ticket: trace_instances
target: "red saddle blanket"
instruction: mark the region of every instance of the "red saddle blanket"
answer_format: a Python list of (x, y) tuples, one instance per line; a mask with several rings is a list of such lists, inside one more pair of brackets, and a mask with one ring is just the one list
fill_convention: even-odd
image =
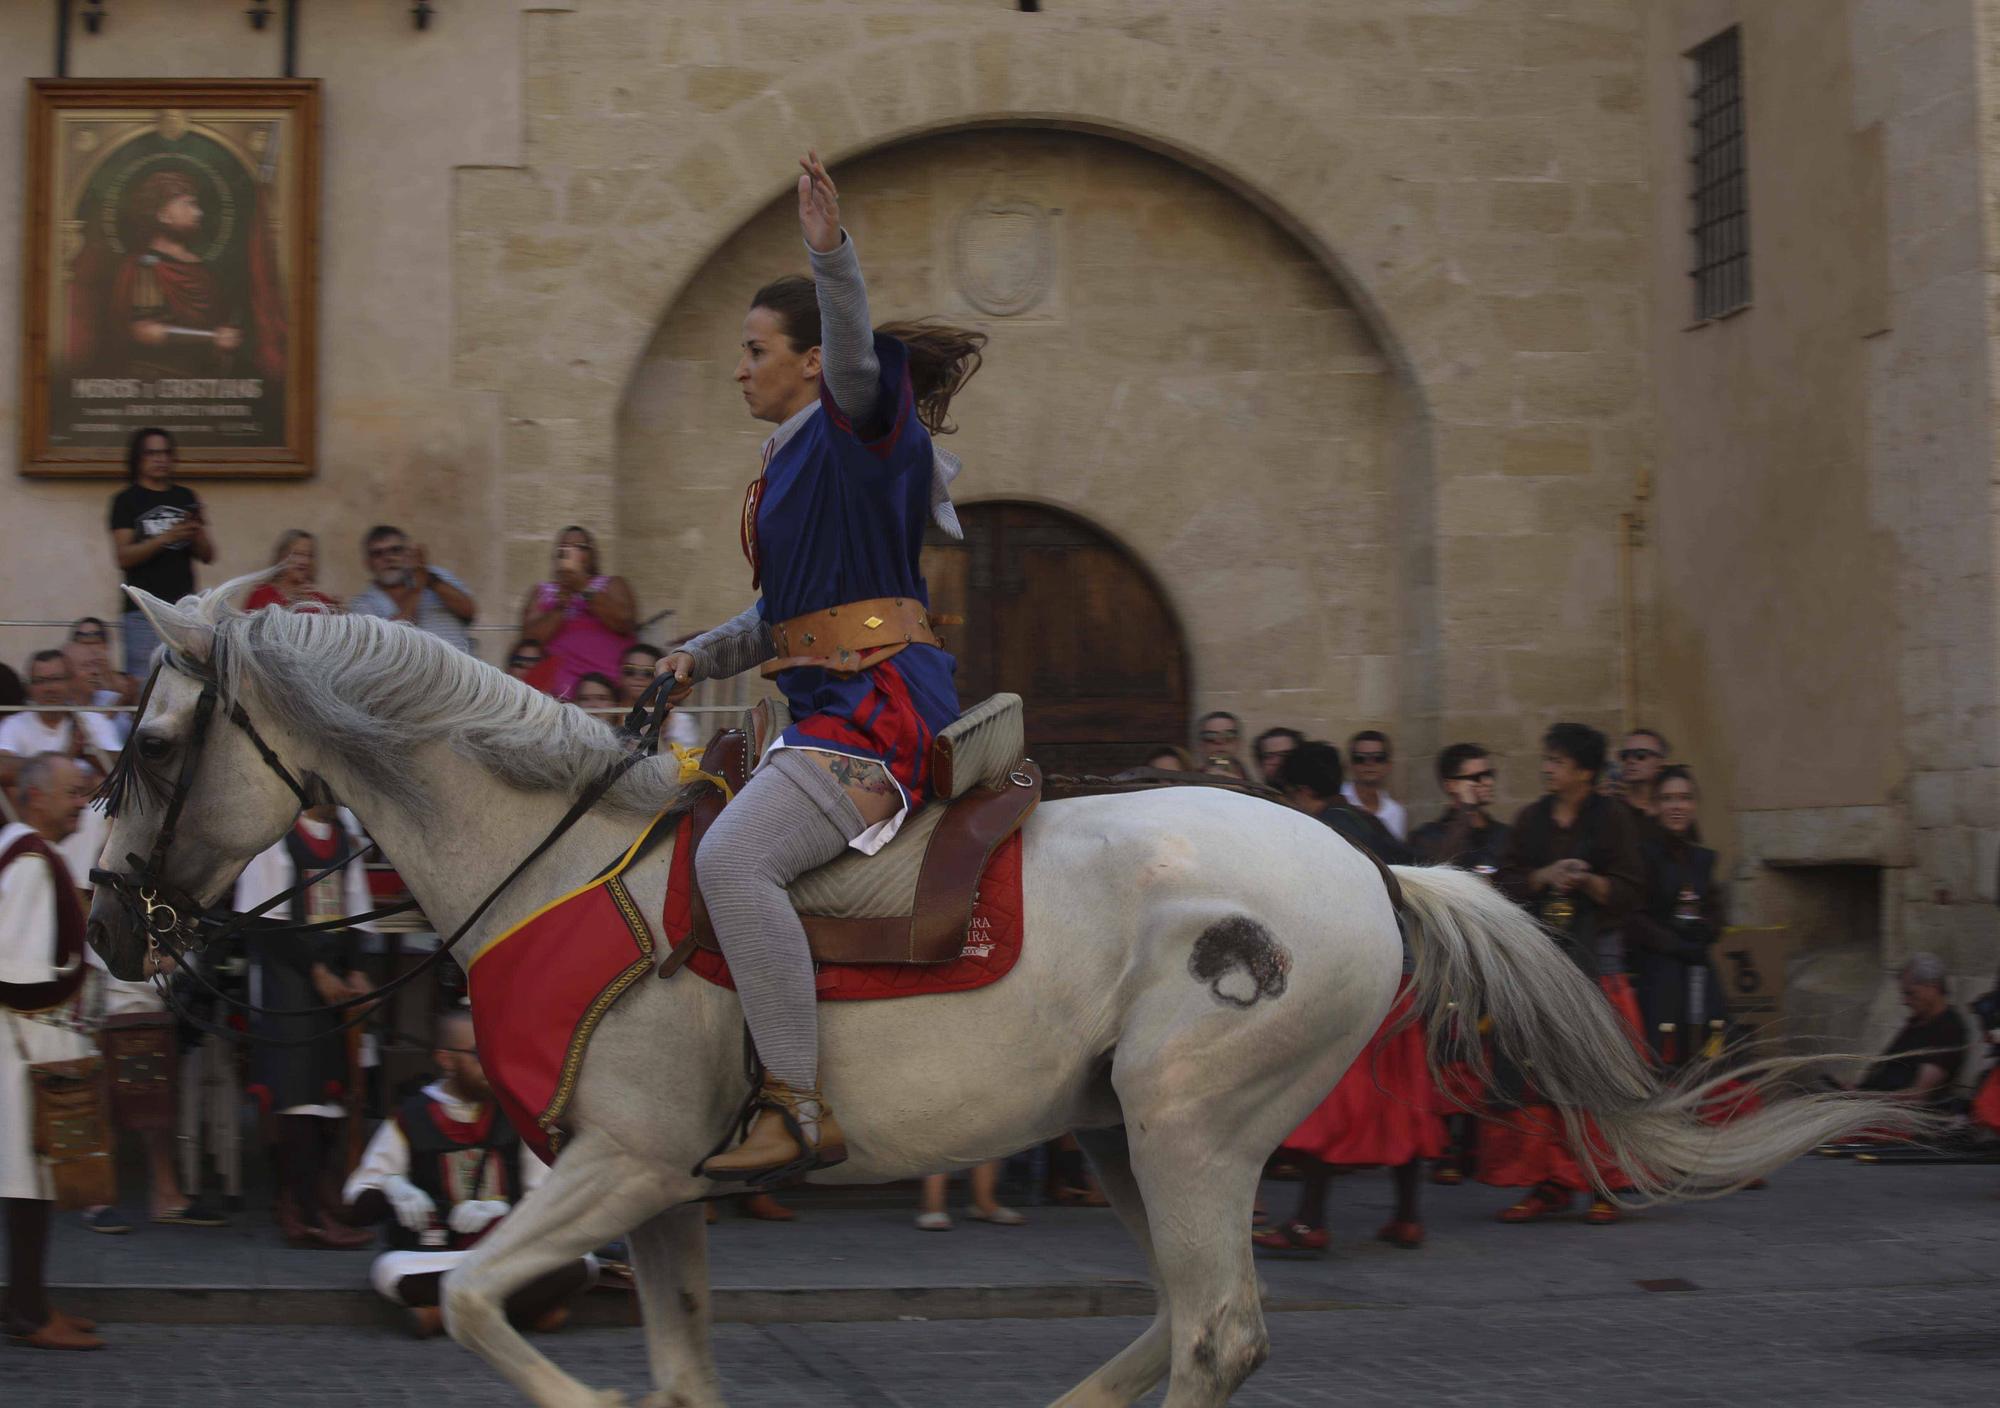
[[(518, 1132), (544, 1161), (553, 1160), (564, 1139), (562, 1120), (589, 1042), (612, 1003), (655, 969), (660, 956), (651, 931), (620, 877), (637, 849), (637, 842), (609, 875), (553, 901), (491, 943), (470, 964), (468, 987), (481, 1062), (496, 1098)], [(819, 965), (817, 983), (820, 1000), (864, 1000), (973, 990), (1005, 977), (1019, 957), (1022, 941), (1021, 838), (1018, 833), (997, 847), (985, 870), (961, 958), (951, 962), (924, 966), (889, 964)], [(673, 949), (691, 940), (692, 855), (684, 818), (678, 829), (661, 929)], [(721, 955), (697, 951), (686, 967), (712, 984), (734, 988)]]
[[(1023, 937), (1021, 833), (1017, 832), (995, 848), (982, 874), (963, 949), (958, 959), (938, 964), (816, 964), (816, 994), (821, 1001), (855, 1001), (969, 991), (991, 984), (1007, 974), (1019, 958)], [(661, 927), (671, 949), (691, 941), (692, 849), (687, 843), (689, 823), (684, 820), (678, 832)], [(687, 961), (686, 968), (713, 984), (734, 988), (727, 964), (720, 954), (698, 949)]]
[(655, 967), (656, 947), (646, 921), (615, 873), (552, 902), (483, 949), (469, 966), (468, 989), (481, 1064), (499, 1103), (522, 1138), (546, 1163), (559, 1151), (564, 1134), (561, 1122), (588, 1044), (602, 1018), (616, 1000)]

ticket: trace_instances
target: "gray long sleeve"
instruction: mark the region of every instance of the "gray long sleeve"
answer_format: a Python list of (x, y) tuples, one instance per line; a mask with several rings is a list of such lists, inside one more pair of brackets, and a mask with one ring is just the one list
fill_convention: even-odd
[(694, 680), (699, 681), (731, 677), (773, 658), (775, 651), (757, 605), (753, 605), (737, 616), (676, 648), (690, 654), (695, 660)]
[(823, 254), (808, 247), (820, 312), (823, 377), (842, 413), (858, 428), (873, 420), (879, 397), (880, 365), (875, 350), (866, 289), (853, 241), (843, 228), (841, 241), (834, 251)]

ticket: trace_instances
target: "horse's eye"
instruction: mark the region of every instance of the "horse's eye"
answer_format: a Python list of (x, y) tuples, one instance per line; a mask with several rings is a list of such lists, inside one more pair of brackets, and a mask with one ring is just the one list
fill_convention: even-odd
[(157, 762), (165, 759), (172, 752), (172, 744), (168, 739), (155, 735), (141, 734), (136, 741), (140, 756), (147, 761)]

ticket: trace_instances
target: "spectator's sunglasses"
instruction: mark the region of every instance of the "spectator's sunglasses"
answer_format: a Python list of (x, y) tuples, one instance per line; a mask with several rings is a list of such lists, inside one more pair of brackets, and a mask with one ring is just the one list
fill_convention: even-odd
[(1622, 749), (1617, 756), (1621, 762), (1635, 762), (1664, 757), (1663, 753), (1657, 750), (1641, 748)]
[(1351, 761), (1356, 764), (1385, 763), (1389, 761), (1390, 755), (1386, 752), (1362, 752), (1356, 751), (1351, 754)]
[(71, 643), (105, 643), (107, 634), (100, 628), (81, 628), (72, 632), (70, 637)]
[(406, 551), (408, 544), (403, 542), (386, 542), (370, 546), (367, 550), (368, 557), (372, 558), (388, 556)]
[(1238, 736), (1236, 730), (1203, 730), (1200, 734), (1201, 741), (1208, 743), (1226, 743), (1236, 741)]
[(1470, 774), (1462, 774), (1452, 780), (1480, 784), (1492, 782), (1496, 779), (1496, 772), (1489, 768), (1484, 770)]
[(49, 684), (61, 684), (68, 683), (72, 677), (67, 671), (61, 674), (31, 674), (29, 680), (30, 686)]
[(621, 667), (621, 675), (628, 678), (651, 679), (656, 672), (652, 666), (641, 664), (637, 665), (625, 665)]
[(530, 669), (542, 663), (544, 658), (541, 654), (517, 653), (510, 658), (509, 669)]
[(1287, 757), (1295, 750), (1290, 747), (1283, 747), (1279, 748), (1268, 748), (1259, 750), (1257, 755), (1260, 762)]

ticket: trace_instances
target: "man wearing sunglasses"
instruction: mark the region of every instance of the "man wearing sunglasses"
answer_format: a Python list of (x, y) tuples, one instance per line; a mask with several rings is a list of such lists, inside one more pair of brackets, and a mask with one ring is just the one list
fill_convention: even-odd
[(1449, 803), (1440, 816), (1413, 831), (1408, 843), (1420, 862), (1428, 864), (1449, 864), (1490, 876), (1494, 874), (1510, 828), (1492, 818), (1489, 811), (1496, 791), (1496, 773), (1488, 752), (1478, 743), (1462, 742), (1444, 748), (1437, 760), (1437, 777)]
[(371, 577), (371, 585), (351, 598), (347, 607), (351, 613), (405, 621), (466, 651), (472, 648), (467, 628), (476, 616), (476, 603), (463, 582), (445, 568), (429, 564), (424, 545), (411, 543), (404, 531), (392, 525), (379, 525), (368, 532), (363, 543), (364, 560)]
[(1392, 761), (1392, 748), (1387, 735), (1377, 730), (1365, 730), (1354, 734), (1349, 745), (1350, 776), (1341, 793), (1348, 803), (1378, 820), (1401, 843), (1409, 833), (1406, 809), (1386, 792), (1386, 785)]
[(1237, 755), (1240, 738), (1240, 722), (1236, 716), (1225, 711), (1216, 711), (1202, 717), (1199, 726), (1199, 770), (1203, 773), (1230, 777), (1240, 780), (1248, 780), (1248, 775)]
[(1654, 790), (1658, 775), (1670, 756), (1670, 747), (1663, 735), (1649, 728), (1639, 728), (1625, 736), (1618, 754), (1620, 788), (1623, 799), (1642, 819), (1642, 835), (1647, 833), (1648, 827), (1657, 813)]

